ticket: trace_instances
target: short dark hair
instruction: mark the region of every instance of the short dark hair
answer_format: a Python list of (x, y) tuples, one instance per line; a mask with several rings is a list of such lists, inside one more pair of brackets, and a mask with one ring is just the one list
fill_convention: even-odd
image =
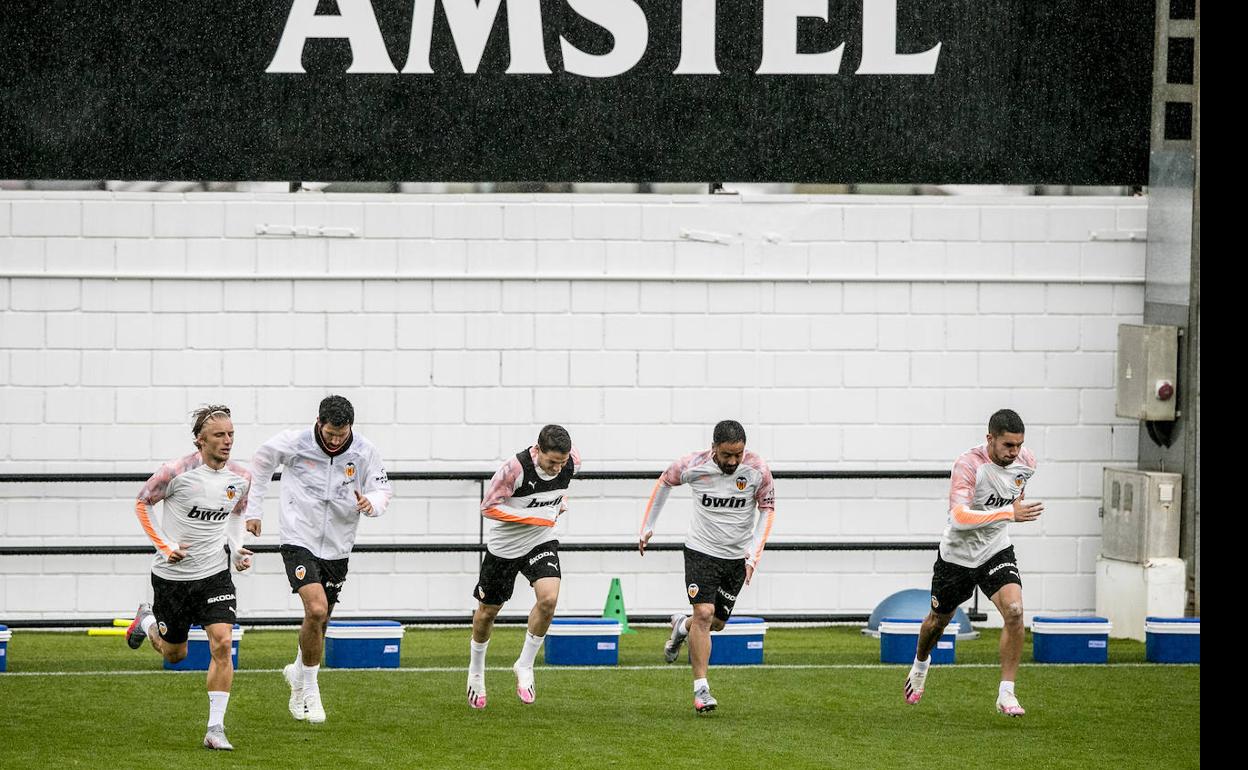
[(1000, 409), (991, 416), (988, 425), (988, 431), (990, 435), (999, 436), (1005, 433), (1025, 434), (1025, 426), (1020, 416), (1011, 409)]
[(744, 428), (738, 421), (732, 420), (723, 420), (716, 424), (713, 433), (713, 445), (717, 445), (726, 443), (746, 442), (746, 434)]
[(195, 446), (199, 446), (198, 442), (199, 436), (206, 422), (217, 417), (222, 417), (231, 418), (230, 408), (228, 406), (216, 404), (208, 404), (192, 412), (193, 424), (191, 430)]
[(352, 404), (344, 397), (337, 395), (329, 395), (320, 402), (318, 413), (318, 420), (322, 425), (343, 426), (353, 425), (354, 419), (354, 410)]
[(570, 453), (572, 448), (572, 442), (568, 431), (560, 425), (550, 424), (543, 427), (539, 433), (538, 440), (538, 448), (543, 452), (551, 452)]

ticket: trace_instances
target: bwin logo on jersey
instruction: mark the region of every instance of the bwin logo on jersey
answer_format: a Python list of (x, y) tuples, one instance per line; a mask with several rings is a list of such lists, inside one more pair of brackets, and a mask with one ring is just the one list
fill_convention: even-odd
[(541, 501), (535, 499), (531, 500), (525, 507), (528, 509), (542, 507), (548, 507), (555, 506), (561, 503), (563, 499), (563, 495), (561, 495), (551, 500)]
[(984, 503), (985, 507), (990, 509), (1004, 507), (1013, 503), (1015, 498), (1005, 498), (992, 493)]
[(723, 497), (714, 497), (704, 493), (701, 498), (701, 505), (706, 508), (724, 508), (741, 509), (746, 507), (748, 502), (746, 498)]
[(191, 519), (209, 521), (219, 521), (223, 520), (229, 515), (227, 511), (223, 509), (214, 510), (201, 508), (197, 506), (193, 506), (191, 510), (187, 513), (187, 517)]

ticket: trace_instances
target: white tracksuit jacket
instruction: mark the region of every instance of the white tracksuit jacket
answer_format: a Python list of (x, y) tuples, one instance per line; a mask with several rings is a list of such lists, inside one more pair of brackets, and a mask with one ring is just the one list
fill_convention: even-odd
[(319, 558), (329, 560), (348, 558), (354, 543), (360, 514), (357, 510), (356, 491), (371, 502), (374, 517), (384, 514), (393, 493), (380, 454), (373, 444), (355, 431), (348, 445), (332, 455), (320, 445), (313, 428), (284, 431), (261, 445), (250, 462), (253, 480), (244, 517), (248, 521), (262, 518), (264, 498), (274, 472), (279, 465), (284, 466), (281, 484), (280, 515), (280, 544), (302, 546)]

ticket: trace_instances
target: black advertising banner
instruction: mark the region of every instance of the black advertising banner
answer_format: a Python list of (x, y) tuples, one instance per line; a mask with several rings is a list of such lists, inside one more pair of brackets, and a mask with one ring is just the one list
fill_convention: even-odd
[(215, 0), (7, 0), (0, 15), (0, 179), (131, 179), (457, 181), (718, 181), (1139, 185), (1147, 182), (1155, 0)]

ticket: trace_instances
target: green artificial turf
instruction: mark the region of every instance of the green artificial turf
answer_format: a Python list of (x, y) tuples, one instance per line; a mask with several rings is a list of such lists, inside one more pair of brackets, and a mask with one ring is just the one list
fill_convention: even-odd
[(519, 703), (509, 667), (521, 647), (522, 628), (498, 627), (489, 649), (489, 708), (471, 711), (464, 698), (468, 629), (407, 629), (401, 653), (403, 670), (322, 670), (320, 685), (329, 720), (318, 726), (294, 721), (286, 711), (287, 689), (279, 670), (295, 655), (294, 630), (246, 632), (225, 725), (236, 751), (216, 754), (200, 748), (208, 709), (203, 674), (162, 672), (159, 656), (148, 647), (132, 652), (120, 638), (18, 631), (9, 646), (9, 674), (0, 674), (0, 767), (180, 765), (319, 768), (376, 765), (429, 768), (723, 767), (727, 768), (886, 767), (1182, 768), (1200, 766), (1199, 666), (1145, 665), (1143, 644), (1111, 639), (1108, 666), (1043, 666), (1032, 664), (1028, 641), (1016, 691), (1028, 715), (1014, 720), (995, 713), (997, 631), (985, 630), (979, 640), (958, 642), (958, 666), (933, 667), (922, 703), (908, 707), (900, 694), (907, 667), (878, 664), (878, 642), (851, 628), (774, 628), (767, 633), (765, 666), (711, 668), (710, 681), (721, 708), (709, 715), (694, 715), (688, 664), (662, 665), (663, 628), (643, 628), (621, 638), (619, 667), (572, 669), (538, 664), (536, 705)]

